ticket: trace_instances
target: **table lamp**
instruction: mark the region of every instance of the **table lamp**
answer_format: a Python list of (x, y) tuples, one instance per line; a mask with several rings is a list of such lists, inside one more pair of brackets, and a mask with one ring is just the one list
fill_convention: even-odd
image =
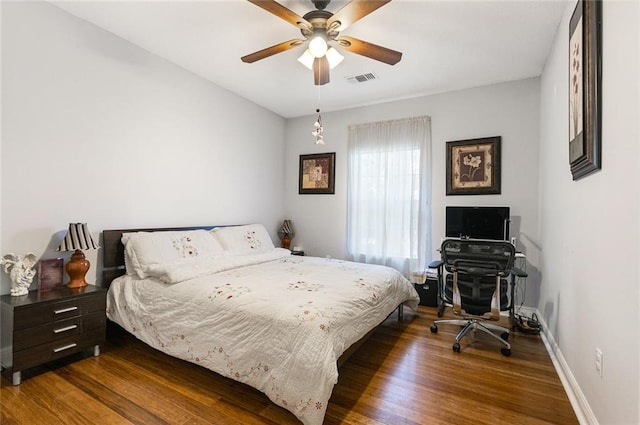
[(281, 238), (281, 244), (282, 248), (289, 249), (291, 240), (295, 235), (292, 224), (291, 220), (285, 219), (281, 228), (278, 233)]
[(89, 231), (86, 223), (70, 223), (69, 228), (65, 237), (56, 251), (74, 251), (69, 261), (66, 265), (66, 270), (70, 280), (66, 286), (69, 288), (78, 288), (88, 286), (85, 277), (90, 267), (90, 263), (86, 258), (82, 250), (93, 249), (98, 249), (99, 247), (93, 240)]

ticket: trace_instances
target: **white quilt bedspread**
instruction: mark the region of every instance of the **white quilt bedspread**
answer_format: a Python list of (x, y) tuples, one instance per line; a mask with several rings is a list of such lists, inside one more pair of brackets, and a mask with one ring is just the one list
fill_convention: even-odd
[(351, 345), (380, 323), (402, 302), (414, 309), (419, 299), (412, 285), (399, 272), (387, 267), (313, 257), (291, 256), (287, 255), (261, 263), (244, 265), (236, 258), (232, 268), (172, 284), (152, 279), (138, 279), (132, 276), (124, 276), (113, 281), (108, 292), (107, 316), (146, 343), (170, 355), (201, 365), (227, 377), (245, 383), (262, 391), (274, 402), (295, 414), (306, 425), (322, 424), (332, 390), (338, 379), (337, 358)]

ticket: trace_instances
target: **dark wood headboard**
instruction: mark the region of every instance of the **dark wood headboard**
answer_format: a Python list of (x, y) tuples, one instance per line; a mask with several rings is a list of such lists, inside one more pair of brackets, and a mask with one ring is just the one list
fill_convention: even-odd
[(130, 229), (108, 230), (103, 230), (102, 252), (103, 250), (103, 262), (102, 283), (103, 287), (108, 288), (112, 281), (116, 278), (125, 274), (124, 251), (124, 246), (121, 241), (122, 233), (143, 232), (172, 231), (199, 230), (209, 230), (215, 227), (224, 227), (222, 226), (196, 226), (194, 227), (155, 228)]

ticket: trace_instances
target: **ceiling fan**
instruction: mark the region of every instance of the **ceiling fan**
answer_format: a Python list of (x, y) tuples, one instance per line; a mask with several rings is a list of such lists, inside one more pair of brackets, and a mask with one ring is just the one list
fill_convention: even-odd
[(329, 70), (342, 60), (342, 56), (332, 47), (327, 44), (332, 42), (341, 49), (392, 65), (401, 60), (402, 53), (371, 43), (356, 38), (339, 35), (340, 31), (381, 7), (392, 0), (352, 0), (334, 14), (325, 10), (331, 0), (311, 0), (316, 9), (307, 13), (302, 17), (273, 0), (248, 0), (248, 1), (290, 23), (300, 29), (304, 39), (292, 39), (266, 48), (242, 57), (241, 60), (246, 63), (251, 63), (304, 44), (308, 40), (308, 48), (298, 60), (308, 67), (313, 69), (315, 85), (323, 85), (329, 82)]

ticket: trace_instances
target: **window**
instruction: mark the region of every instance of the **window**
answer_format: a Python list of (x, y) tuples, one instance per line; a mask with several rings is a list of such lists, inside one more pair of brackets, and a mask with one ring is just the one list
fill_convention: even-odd
[(425, 268), (430, 249), (430, 187), (431, 183), (430, 158), (430, 118), (426, 116), (407, 119), (381, 122), (350, 126), (348, 142), (347, 223), (347, 258), (353, 261), (386, 265), (397, 269), (407, 277), (416, 272), (421, 273)]

